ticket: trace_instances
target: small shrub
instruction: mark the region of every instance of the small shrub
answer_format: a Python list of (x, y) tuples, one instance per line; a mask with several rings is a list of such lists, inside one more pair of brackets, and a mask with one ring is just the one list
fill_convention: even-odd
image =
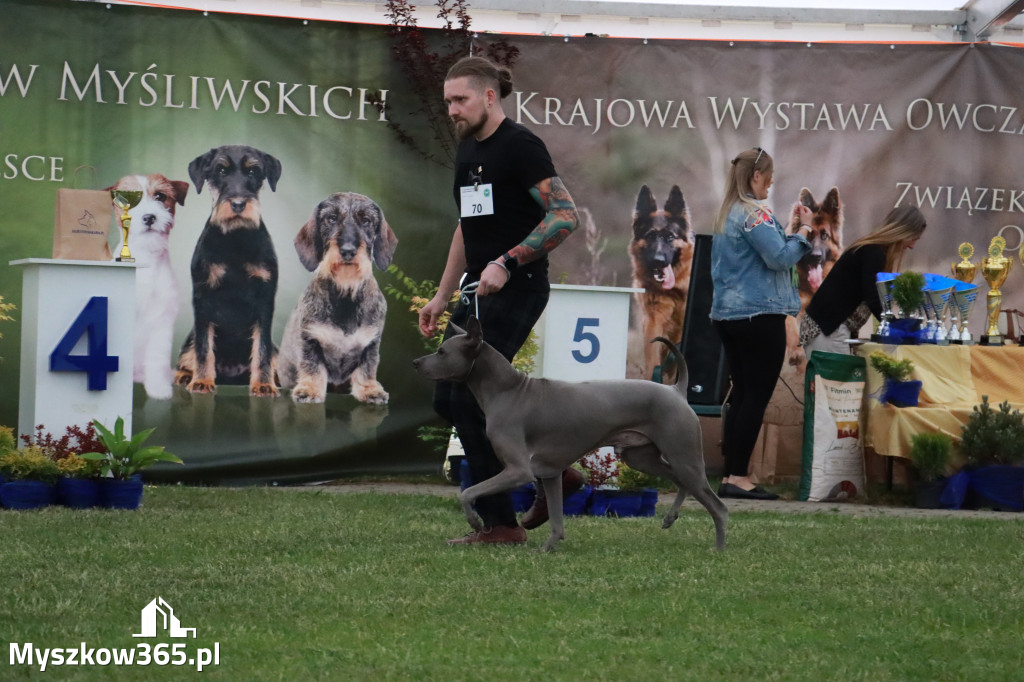
[(648, 488), (654, 488), (663, 487), (663, 479), (630, 467), (623, 462), (619, 462), (618, 475), (617, 476), (620, 488), (624, 490), (642, 490)]
[(88, 460), (75, 453), (71, 454), (56, 461), (58, 472), (61, 477), (82, 479), (87, 478), (98, 478), (102, 472), (102, 463)]
[[(4, 302), (4, 297), (0, 294), (0, 321), (13, 321), (15, 319), (6, 314), (16, 309), (14, 304)], [(0, 334), (0, 338), (4, 338), (1, 332)]]
[(886, 378), (898, 382), (906, 381), (913, 371), (913, 363), (910, 359), (898, 360), (882, 351), (874, 351), (869, 356), (869, 360), (871, 367), (880, 373)]
[(923, 305), (924, 299), (923, 288), (925, 284), (924, 275), (913, 271), (906, 271), (894, 278), (892, 286), (893, 298), (902, 312), (903, 316), (908, 317), (913, 315), (915, 311)]
[(922, 481), (932, 481), (947, 475), (950, 464), (952, 439), (948, 435), (937, 432), (916, 433), (912, 438), (910, 456)]
[(0, 457), (0, 471), (8, 480), (36, 480), (48, 483), (53, 483), (60, 477), (56, 462), (40, 447), (30, 446), (9, 452)]
[(587, 484), (595, 488), (602, 487), (612, 487), (618, 484), (617, 476), (619, 465), (618, 458), (612, 453), (602, 453), (598, 451), (593, 451), (585, 456), (574, 465), (583, 473)]
[(1003, 465), (1019, 463), (1024, 460), (1024, 416), (1017, 409), (1012, 409), (1009, 402), (1005, 401), (999, 405), (998, 411), (992, 409), (988, 401), (988, 396), (983, 396), (981, 404), (974, 407), (967, 423), (963, 425), (960, 447), (968, 466)]
[(46, 431), (44, 424), (37, 425), (34, 435), (22, 434), (21, 439), (26, 446), (40, 448), (53, 459), (58, 461), (72, 454), (102, 449), (102, 445), (93, 423), (89, 422), (84, 429), (76, 425), (66, 427), (64, 436), (57, 438)]
[(12, 427), (0, 427), (0, 455), (1, 455), (16, 449), (17, 444)]

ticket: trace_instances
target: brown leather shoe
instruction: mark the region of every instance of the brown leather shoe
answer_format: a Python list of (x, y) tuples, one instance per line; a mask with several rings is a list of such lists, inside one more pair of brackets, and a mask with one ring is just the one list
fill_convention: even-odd
[[(546, 497), (543, 493), (543, 486), (538, 486), (538, 491), (533, 504), (522, 516), (520, 522), (525, 529), (535, 529), (548, 521), (549, 515)], [(563, 501), (583, 487), (584, 483), (583, 475), (577, 470), (571, 467), (563, 471), (561, 480)]]
[(527, 536), (525, 529), (520, 526), (495, 526), (485, 528), (479, 531), (474, 531), (461, 538), (447, 540), (447, 545), (494, 544), (526, 544)]

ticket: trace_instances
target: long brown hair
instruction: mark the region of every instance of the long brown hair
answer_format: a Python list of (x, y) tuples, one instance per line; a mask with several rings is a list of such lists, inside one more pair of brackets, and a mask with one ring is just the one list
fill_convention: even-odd
[(891, 272), (898, 272), (901, 264), (906, 242), (920, 238), (926, 227), (926, 221), (922, 213), (917, 207), (907, 205), (892, 209), (887, 215), (879, 228), (852, 243), (848, 248), (851, 251), (866, 245), (875, 244), (887, 246), (885, 263), (886, 271)]
[(726, 221), (729, 213), (736, 202), (747, 204), (752, 212), (762, 208), (762, 204), (750, 195), (751, 182), (755, 171), (759, 171), (763, 174), (771, 174), (773, 170), (773, 161), (771, 156), (759, 146), (739, 153), (732, 161), (727, 176), (727, 183), (725, 195), (714, 224), (714, 232), (719, 233), (724, 232)]

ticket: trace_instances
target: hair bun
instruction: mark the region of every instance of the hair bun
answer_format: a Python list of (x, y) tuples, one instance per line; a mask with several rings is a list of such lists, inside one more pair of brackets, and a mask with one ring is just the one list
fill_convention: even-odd
[(513, 87), (513, 77), (510, 69), (503, 67), (497, 67), (497, 72), (499, 88), (499, 94), (500, 98), (504, 98), (511, 94)]

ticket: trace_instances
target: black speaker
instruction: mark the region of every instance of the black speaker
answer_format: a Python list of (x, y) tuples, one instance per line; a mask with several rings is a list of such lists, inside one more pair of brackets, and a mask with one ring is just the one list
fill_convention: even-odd
[(723, 346), (709, 318), (712, 302), (713, 288), (711, 276), (711, 257), (712, 235), (697, 234), (690, 276), (687, 304), (684, 316), (683, 334), (680, 347), (687, 366), (689, 379), (687, 394), (688, 402), (697, 405), (722, 405), (728, 389), (728, 376)]

